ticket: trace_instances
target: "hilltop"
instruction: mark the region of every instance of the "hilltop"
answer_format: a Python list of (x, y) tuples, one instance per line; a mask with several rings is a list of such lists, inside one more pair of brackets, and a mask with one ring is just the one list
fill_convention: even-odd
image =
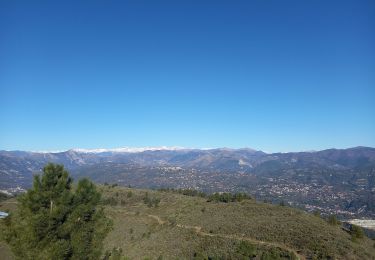
[[(208, 257), (222, 259), (248, 259), (255, 256), (260, 259), (325, 259), (329, 258), (348, 259), (375, 259), (374, 241), (365, 238), (354, 241), (349, 233), (343, 230), (337, 225), (330, 225), (321, 218), (305, 212), (288, 207), (257, 202), (253, 199), (245, 199), (239, 202), (226, 203), (211, 201), (199, 196), (188, 196), (169, 191), (159, 191), (136, 189), (108, 185), (99, 187), (103, 193), (103, 202), (105, 206), (107, 215), (114, 220), (114, 228), (105, 241), (105, 248), (113, 254), (119, 253), (131, 259), (208, 259)], [(15, 200), (11, 199), (1, 203), (1, 210), (15, 210)], [(4, 245), (0, 250), (2, 256), (10, 255)]]

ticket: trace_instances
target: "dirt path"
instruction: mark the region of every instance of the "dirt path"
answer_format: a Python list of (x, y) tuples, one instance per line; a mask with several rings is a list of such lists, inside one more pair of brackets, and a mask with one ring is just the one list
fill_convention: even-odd
[[(277, 243), (273, 242), (269, 242), (258, 240), (251, 238), (243, 236), (225, 234), (209, 233), (202, 231), (202, 227), (200, 226), (193, 226), (180, 224), (176, 224), (177, 227), (186, 229), (190, 229), (194, 230), (197, 234), (201, 236), (216, 237), (224, 238), (228, 239), (241, 240), (250, 242), (254, 244), (263, 245), (268, 245), (282, 249), (287, 251), (292, 252), (298, 257), (298, 259), (304, 260), (306, 258), (295, 251), (295, 250), (282, 244)], [(163, 221), (159, 216), (153, 215), (148, 215), (148, 217), (152, 218), (157, 221), (159, 225), (162, 225), (168, 223), (167, 221)]]
[(162, 225), (166, 223), (166, 221), (163, 221), (159, 216), (153, 215), (146, 215), (149, 217), (154, 219), (159, 223), (157, 224)]
[[(298, 259), (303, 260), (305, 260), (305, 256), (301, 255), (295, 250), (283, 244), (278, 243), (274, 242), (268, 242), (247, 237), (245, 237), (245, 235), (240, 236), (238, 235), (222, 234), (214, 233), (210, 233), (203, 231), (201, 226), (193, 226), (180, 224), (176, 224), (176, 226), (180, 228), (193, 230), (195, 232), (199, 235), (201, 236), (214, 237), (218, 237), (228, 239), (247, 241), (254, 244), (261, 245), (266, 245), (279, 248), (287, 251), (292, 252), (296, 255)], [(172, 224), (168, 221), (163, 219), (156, 215), (149, 214), (145, 216), (156, 221), (159, 225), (170, 224)], [(131, 215), (136, 215), (136, 213), (122, 209), (117, 209), (120, 211), (126, 214)]]

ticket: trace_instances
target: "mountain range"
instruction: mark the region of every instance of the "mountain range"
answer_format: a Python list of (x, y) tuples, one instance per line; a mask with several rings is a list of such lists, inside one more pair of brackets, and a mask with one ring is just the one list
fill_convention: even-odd
[(33, 174), (40, 172), (44, 165), (49, 162), (63, 164), (72, 174), (75, 178), (88, 177), (99, 183), (114, 183), (125, 186), (131, 186), (143, 188), (165, 188), (196, 189), (208, 192), (247, 192), (259, 199), (277, 202), (284, 201), (297, 207), (302, 207), (308, 210), (318, 210), (327, 214), (333, 213), (347, 217), (370, 216), (375, 216), (375, 148), (365, 147), (357, 147), (346, 149), (332, 149), (310, 152), (276, 153), (267, 153), (247, 148), (241, 149), (218, 148), (214, 149), (189, 149), (177, 147), (141, 148), (96, 149), (90, 150), (78, 149), (56, 152), (0, 151), (0, 189), (10, 194), (30, 187)]

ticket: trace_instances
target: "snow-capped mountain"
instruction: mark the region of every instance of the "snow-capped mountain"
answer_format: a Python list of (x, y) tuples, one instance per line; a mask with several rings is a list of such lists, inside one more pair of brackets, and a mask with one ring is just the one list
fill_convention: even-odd
[(147, 151), (166, 151), (187, 150), (191, 150), (191, 148), (178, 147), (174, 147), (162, 146), (160, 147), (124, 147), (109, 149), (101, 148), (93, 149), (89, 149), (75, 148), (70, 150), (76, 152), (81, 153), (137, 153)]

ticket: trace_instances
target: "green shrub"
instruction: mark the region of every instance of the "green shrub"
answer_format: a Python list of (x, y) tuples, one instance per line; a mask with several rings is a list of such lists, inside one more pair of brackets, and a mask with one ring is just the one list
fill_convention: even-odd
[(123, 250), (121, 249), (123, 248), (113, 248), (111, 251), (107, 250), (103, 258), (103, 260), (120, 260), (124, 259), (122, 255)]
[(317, 217), (321, 217), (321, 212), (318, 210), (314, 210), (313, 215)]
[(214, 193), (209, 196), (207, 201), (210, 202), (212, 201), (217, 202), (222, 202), (226, 203), (233, 202), (242, 202), (240, 201), (251, 199), (251, 197), (245, 193), (237, 193), (233, 194), (229, 193)]
[[(284, 259), (296, 260), (298, 259), (296, 255), (292, 252), (288, 252), (279, 248), (271, 248), (264, 251), (260, 254), (260, 259), (263, 260), (267, 260)], [(329, 257), (328, 259), (330, 259)]]
[(331, 225), (339, 225), (340, 223), (336, 216), (337, 215), (330, 215), (328, 218), (327, 222)]
[(237, 248), (237, 253), (243, 257), (246, 257), (246, 259), (250, 259), (256, 257), (256, 246), (245, 241), (241, 241)]
[(146, 192), (144, 197), (143, 200), (144, 204), (145, 204), (149, 207), (158, 207), (161, 200), (159, 199), (161, 198), (157, 198), (155, 197), (151, 198), (148, 194), (148, 192)]
[(164, 192), (176, 193), (181, 194), (186, 196), (199, 197), (203, 197), (203, 198), (207, 196), (204, 192), (192, 189), (182, 189), (166, 188), (162, 188), (158, 190), (162, 192)]
[(352, 224), (350, 229), (350, 233), (352, 237), (352, 240), (355, 241), (355, 240), (364, 238), (364, 232), (362, 228), (356, 225)]
[(0, 192), (0, 202), (6, 200), (10, 198), (10, 196), (2, 192)]

